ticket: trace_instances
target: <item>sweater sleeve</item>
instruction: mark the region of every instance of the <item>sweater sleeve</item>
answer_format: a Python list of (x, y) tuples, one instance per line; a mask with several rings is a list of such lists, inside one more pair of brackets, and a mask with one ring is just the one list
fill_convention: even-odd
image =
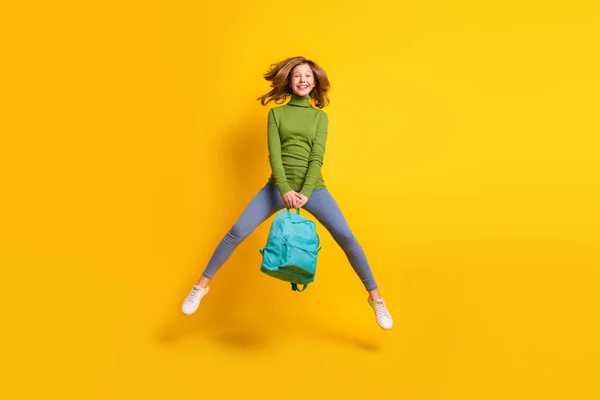
[(325, 112), (321, 112), (317, 127), (315, 139), (312, 145), (310, 155), (309, 154), (308, 166), (303, 186), (300, 192), (302, 194), (309, 198), (311, 197), (313, 190), (320, 172), (324, 157), (328, 128), (328, 117)]
[(268, 149), (270, 166), (274, 176), (275, 183), (278, 188), (281, 195), (291, 190), (292, 190), (287, 180), (281, 156), (281, 141), (277, 124), (273, 111), (273, 109), (271, 109), (268, 114)]

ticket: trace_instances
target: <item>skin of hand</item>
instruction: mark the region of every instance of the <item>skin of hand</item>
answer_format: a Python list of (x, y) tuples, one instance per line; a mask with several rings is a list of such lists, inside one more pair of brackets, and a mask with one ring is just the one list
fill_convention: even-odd
[(296, 204), (297, 208), (300, 208), (304, 206), (308, 201), (308, 197), (300, 193), (296, 193), (296, 198), (297, 196), (298, 203)]
[(304, 206), (308, 202), (308, 198), (304, 195), (293, 190), (291, 190), (283, 195), (282, 198), (284, 203), (287, 208), (300, 208)]
[(288, 208), (296, 208), (299, 201), (298, 196), (297, 198), (298, 193), (293, 190), (290, 190), (282, 195), (282, 199), (284, 203), (284, 205)]

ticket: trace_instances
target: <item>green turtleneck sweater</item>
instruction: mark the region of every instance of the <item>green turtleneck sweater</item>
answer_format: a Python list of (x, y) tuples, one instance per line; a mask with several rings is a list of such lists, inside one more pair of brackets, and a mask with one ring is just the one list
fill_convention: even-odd
[(268, 182), (277, 186), (281, 195), (289, 191), (294, 190), (310, 198), (314, 189), (326, 188), (321, 173), (328, 129), (328, 117), (324, 111), (314, 108), (310, 103), (310, 96), (298, 96), (293, 92), (290, 100), (286, 105), (271, 108), (268, 114), (268, 140), (269, 160), (272, 172)]

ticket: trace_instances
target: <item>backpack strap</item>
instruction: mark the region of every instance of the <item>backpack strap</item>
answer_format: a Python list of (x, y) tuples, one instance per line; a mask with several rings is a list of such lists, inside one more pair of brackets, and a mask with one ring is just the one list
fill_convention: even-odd
[(291, 283), (292, 289), (293, 291), (297, 291), (301, 292), (305, 290), (307, 288), (308, 284), (308, 283), (303, 284), (303, 288), (301, 289), (302, 290), (298, 289), (298, 285), (295, 283)]

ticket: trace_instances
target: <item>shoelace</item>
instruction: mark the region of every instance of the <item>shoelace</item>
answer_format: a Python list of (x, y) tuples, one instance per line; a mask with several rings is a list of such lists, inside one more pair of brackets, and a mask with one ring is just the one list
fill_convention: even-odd
[(375, 307), (377, 314), (379, 318), (384, 317), (389, 317), (389, 313), (388, 313), (384, 303), (379, 301), (375, 301)]
[(193, 288), (188, 298), (190, 302), (196, 302), (199, 296), (200, 292), (197, 288)]

